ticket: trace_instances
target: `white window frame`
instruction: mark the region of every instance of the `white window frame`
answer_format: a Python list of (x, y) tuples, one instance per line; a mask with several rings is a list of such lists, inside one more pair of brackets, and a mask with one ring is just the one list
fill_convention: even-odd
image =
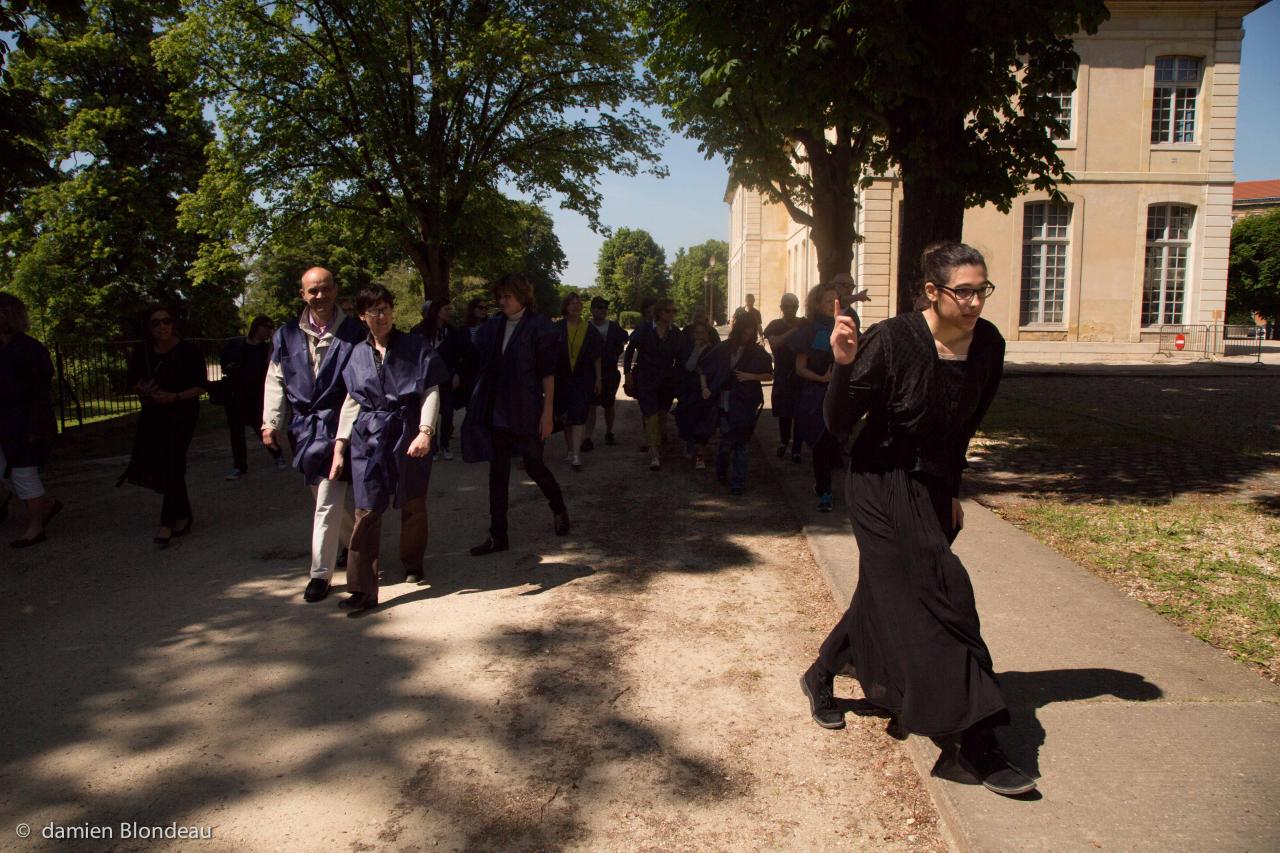
[(1190, 204), (1168, 202), (1149, 205), (1146, 228), (1140, 321), (1141, 328), (1155, 328), (1165, 325), (1183, 325), (1185, 321), (1190, 283), (1191, 257), (1197, 208)]
[[(1023, 210), (1022, 264), (1019, 285), (1019, 325), (1023, 327), (1038, 326), (1062, 327), (1066, 320), (1068, 283), (1070, 279), (1070, 264), (1073, 205), (1069, 202), (1039, 201), (1026, 204)], [(1047, 303), (1056, 307), (1047, 309)]]
[(1155, 58), (1151, 121), (1151, 145), (1196, 145), (1200, 121), (1200, 93), (1204, 70), (1203, 57), (1184, 55), (1162, 55)]
[(1053, 138), (1056, 143), (1070, 144), (1075, 138), (1076, 92), (1078, 88), (1078, 66), (1071, 66), (1072, 78), (1072, 84), (1070, 89), (1051, 93), (1058, 103), (1057, 118), (1068, 128), (1065, 136), (1054, 134)]

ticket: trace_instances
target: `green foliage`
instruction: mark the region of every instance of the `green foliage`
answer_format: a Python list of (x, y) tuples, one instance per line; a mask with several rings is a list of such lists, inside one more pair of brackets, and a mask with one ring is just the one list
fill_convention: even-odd
[(625, 310), (620, 313), (618, 323), (625, 329), (629, 331), (634, 329), (639, 325), (643, 316), (639, 311)]
[(598, 257), (595, 290), (610, 302), (610, 311), (638, 310), (643, 299), (648, 296), (666, 297), (671, 283), (663, 249), (659, 247), (648, 232), (641, 229), (619, 228), (601, 244)]
[(31, 51), (10, 55), (5, 72), (17, 91), (34, 94), (41, 124), (22, 143), (38, 148), (45, 163), (61, 165), (36, 174), (6, 172), (7, 211), (0, 220), (0, 273), (28, 303), (39, 331), (44, 335), (95, 337), (136, 333), (132, 316), (146, 304), (157, 300), (181, 305), (188, 334), (218, 337), (236, 326), (232, 297), (241, 290), (242, 270), (228, 262), (194, 286), (187, 276), (197, 258), (197, 238), (178, 229), (175, 199), (196, 187), (212, 135), (199, 101), (181, 78), (172, 80), (155, 69), (151, 51), (155, 35), (172, 20), (177, 4), (160, 0), (99, 0), (87, 4), (83, 17), (48, 17), (32, 26), (27, 36)]
[(1228, 308), (1230, 313), (1254, 312), (1275, 322), (1280, 316), (1280, 208), (1264, 214), (1242, 218), (1233, 225), (1228, 283)]
[[(727, 323), (727, 270), (728, 244), (724, 241), (712, 239), (691, 247), (678, 249), (670, 268), (672, 283), (670, 295), (677, 305), (679, 322), (683, 324), (690, 321), (694, 307), (707, 304), (707, 293), (709, 289), (713, 302), (712, 317), (717, 324)], [(708, 263), (713, 257), (715, 261), (714, 267)]]
[(551, 192), (561, 194), (564, 205), (597, 222), (600, 172), (635, 174), (655, 158), (661, 131), (630, 105), (647, 97), (646, 83), (634, 69), (641, 44), (629, 31), (622, 0), (566, 0), (520, 4), (465, 0), (419, 3), (406, 0), (303, 0), (288, 5), (262, 0), (192, 0), (187, 17), (160, 40), (156, 56), (176, 77), (194, 77), (199, 91), (216, 106), (221, 136), (211, 155), (209, 173), (184, 208), (184, 220), (214, 239), (224, 235), (255, 248), (286, 224), (336, 210), (350, 211), (390, 234), (422, 275), (428, 295), (447, 295), (454, 261), (480, 254), (500, 241), (487, 216), (503, 183), (539, 200)]
[[(538, 312), (551, 315), (559, 312), (559, 278), (567, 264), (567, 258), (554, 231), (554, 221), (544, 208), (532, 203), (511, 200), (495, 195), (487, 199), (484, 213), (469, 217), (468, 224), (481, 223), (472, 237), (463, 241), (467, 251), (460, 253), (456, 266), (458, 274), (491, 281), (506, 273), (521, 272), (527, 276), (533, 285)], [(458, 307), (466, 307), (464, 299)], [(453, 302), (459, 303), (456, 293)]]

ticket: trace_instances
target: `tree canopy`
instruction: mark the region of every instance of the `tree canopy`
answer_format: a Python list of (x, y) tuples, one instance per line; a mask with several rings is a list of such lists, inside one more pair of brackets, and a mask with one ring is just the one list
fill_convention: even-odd
[(1265, 214), (1245, 217), (1237, 221), (1232, 228), (1230, 263), (1228, 274), (1228, 309), (1231, 314), (1254, 313), (1275, 323), (1280, 319), (1280, 210), (1273, 210)]
[(646, 230), (625, 228), (618, 229), (602, 243), (598, 256), (595, 290), (610, 302), (610, 310), (616, 313), (627, 310), (638, 310), (643, 299), (650, 296), (660, 298), (667, 296), (671, 284), (664, 251)]
[(632, 106), (649, 95), (645, 80), (634, 70), (641, 44), (630, 31), (621, 0), (564, 0), (530, 3), (454, 0), (423, 4), (407, 0), (302, 0), (288, 5), (259, 0), (194, 0), (186, 18), (162, 37), (156, 54), (172, 73), (192, 76), (216, 109), (222, 138), (211, 151), (209, 172), (184, 210), (191, 224), (211, 236), (226, 234), (251, 246), (289, 222), (325, 210), (343, 210), (372, 220), (392, 235), (422, 275), (427, 296), (447, 296), (452, 265), (470, 250), (496, 243), (501, 234), (484, 233), (494, 195), (506, 184), (537, 200), (557, 192), (565, 205), (596, 222), (599, 208), (598, 176), (605, 170), (633, 175), (655, 158), (661, 131)]
[[(728, 244), (720, 240), (711, 239), (693, 246), (678, 249), (670, 267), (671, 286), (670, 295), (677, 306), (680, 323), (689, 322), (695, 307), (707, 304), (707, 296), (710, 295), (713, 306), (710, 316), (718, 325), (727, 322), (727, 270)], [(714, 267), (709, 263), (713, 257), (715, 261)]]
[(4, 276), (32, 308), (32, 316), (45, 332), (99, 337), (134, 330), (131, 315), (151, 300), (186, 304), (186, 329), (193, 334), (222, 334), (234, 325), (233, 295), (241, 288), (236, 269), (226, 267), (195, 287), (187, 277), (197, 252), (197, 239), (177, 227), (177, 199), (195, 187), (203, 170), (205, 148), (213, 138), (199, 101), (181, 78), (171, 79), (155, 68), (151, 51), (155, 34), (173, 20), (179, 4), (165, 0), (93, 0), (80, 15), (39, 17), (24, 38), (29, 49), (7, 57), (5, 89), (26, 93), (37, 106), (39, 126), (25, 141), (46, 168), (26, 169), (21, 162), (6, 164), (4, 186), (10, 193), (0, 225), (0, 263)]

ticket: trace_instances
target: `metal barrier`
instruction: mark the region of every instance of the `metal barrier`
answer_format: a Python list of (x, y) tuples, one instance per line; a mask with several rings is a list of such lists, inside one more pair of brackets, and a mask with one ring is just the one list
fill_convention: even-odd
[[(60, 430), (121, 416), (139, 410), (141, 405), (127, 378), (129, 358), (142, 342), (138, 341), (117, 341), (113, 342), (64, 343), (58, 341), (52, 346), (55, 371), (54, 380)], [(221, 379), (220, 353), (228, 339), (185, 339), (199, 347), (205, 356), (207, 377), (211, 380)]]
[(1261, 363), (1263, 341), (1266, 328), (1252, 325), (1233, 325), (1203, 324), (1199, 325), (1165, 325), (1158, 328), (1158, 352), (1170, 355), (1175, 354), (1196, 355), (1205, 359), (1220, 357), (1253, 356)]

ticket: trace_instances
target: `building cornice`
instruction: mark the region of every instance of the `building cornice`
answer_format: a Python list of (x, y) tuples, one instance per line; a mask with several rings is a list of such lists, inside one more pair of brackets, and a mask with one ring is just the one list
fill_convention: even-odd
[(1107, 7), (1114, 14), (1135, 14), (1172, 16), (1210, 12), (1221, 15), (1244, 16), (1267, 4), (1271, 0), (1108, 0)]

